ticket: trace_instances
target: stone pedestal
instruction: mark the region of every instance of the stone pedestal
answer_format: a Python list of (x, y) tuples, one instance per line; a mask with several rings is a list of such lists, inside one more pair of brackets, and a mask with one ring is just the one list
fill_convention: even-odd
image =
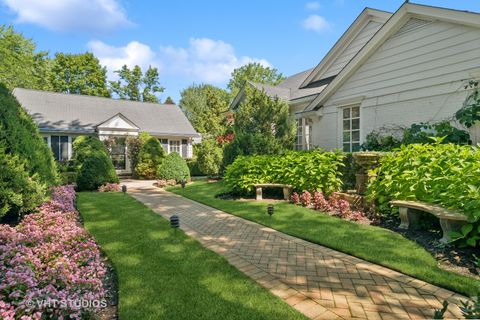
[(375, 175), (369, 172), (374, 169), (378, 166), (380, 157), (381, 157), (381, 153), (375, 152), (358, 152), (352, 154), (356, 162), (359, 166), (359, 170), (356, 175), (356, 187), (357, 193), (362, 195), (366, 192), (368, 184), (371, 179), (375, 177)]

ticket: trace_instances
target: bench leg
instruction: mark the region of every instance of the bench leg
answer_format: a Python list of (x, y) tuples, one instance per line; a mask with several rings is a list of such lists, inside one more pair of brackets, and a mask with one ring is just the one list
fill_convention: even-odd
[(409, 221), (408, 208), (402, 207), (399, 208), (399, 213), (401, 221), (401, 222), (398, 228), (403, 229), (408, 229), (409, 227)]
[(443, 219), (440, 219), (440, 225), (442, 229), (442, 237), (439, 241), (444, 244), (451, 242), (450, 232), (455, 231), (459, 232), (461, 228), (467, 222), (459, 221), (455, 221)]
[(286, 201), (290, 200), (291, 194), (291, 189), (287, 187), (284, 187), (283, 190), (284, 200), (288, 200)]
[(262, 189), (261, 187), (257, 187), (256, 190), (256, 200), (261, 200), (263, 199), (262, 194)]

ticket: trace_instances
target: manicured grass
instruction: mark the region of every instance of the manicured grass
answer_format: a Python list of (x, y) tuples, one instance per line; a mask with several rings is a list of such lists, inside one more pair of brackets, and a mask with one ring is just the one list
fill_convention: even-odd
[(304, 319), (303, 315), (241, 273), (220, 256), (204, 248), (197, 242), (178, 230), (176, 243), (167, 221), (130, 196), (119, 193), (78, 193), (78, 207), (87, 229), (95, 238), (114, 265), (118, 276), (119, 286), (119, 319), (300, 319)]
[(210, 183), (203, 181), (198, 181), (186, 186), (185, 191), (178, 187), (171, 187), (167, 190), (191, 199), (255, 222), (266, 225), (290, 235), (323, 245), (390, 268), (426, 281), (439, 286), (469, 295), (476, 295), (480, 288), (480, 281), (440, 269), (434, 257), (422, 247), (395, 232), (374, 226), (360, 225), (288, 203), (282, 202), (275, 205), (275, 212), (270, 226), (266, 211), (267, 203), (254, 201), (222, 200), (214, 196), (225, 191), (222, 182)]

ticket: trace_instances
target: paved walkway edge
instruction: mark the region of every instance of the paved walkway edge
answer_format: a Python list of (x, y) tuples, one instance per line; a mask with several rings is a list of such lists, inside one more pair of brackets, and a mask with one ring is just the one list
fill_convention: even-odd
[[(186, 234), (200, 242), (203, 246), (225, 257), (229, 263), (277, 296), (311, 319), (345, 319), (356, 318), (379, 319), (419, 319), (432, 318), (433, 310), (441, 307), (441, 303), (444, 299), (450, 303), (449, 310), (446, 318), (458, 318), (460, 314), (458, 306), (461, 301), (466, 301), (466, 297), (379, 265), (374, 264), (338, 251), (291, 236), (270, 228), (183, 197), (157, 188), (136, 188), (132, 186), (128, 190), (132, 196), (146, 205), (154, 211), (168, 220), (173, 212), (158, 210), (158, 205), (146, 201), (145, 194), (155, 193), (159, 196), (164, 195), (172, 199), (177, 199), (179, 203), (190, 203), (202, 208), (215, 215), (228, 215), (240, 220), (242, 224), (258, 228), (265, 233), (271, 234), (304, 247), (314, 250), (321, 249), (323, 253), (353, 265), (357, 268), (385, 278), (391, 279), (393, 283), (401, 283), (402, 287), (398, 288), (398, 296), (408, 301), (412, 299), (410, 306), (402, 302), (401, 307), (408, 309), (420, 308), (414, 293), (408, 296), (408, 288), (414, 288), (422, 292), (423, 303), (422, 316), (416, 316), (399, 309), (396, 315), (382, 313), (378, 310), (370, 310), (361, 294), (357, 296), (348, 294), (345, 290), (332, 290), (348, 296), (347, 313), (341, 304), (346, 304), (324, 296), (316, 291), (308, 292), (296, 289), (302, 288), (275, 276), (268, 269), (260, 267), (236, 253), (217, 239), (209, 234), (198, 230), (185, 221), (181, 221), (181, 228)], [(385, 296), (375, 296), (369, 297), (370, 301), (377, 299), (385, 299)], [(386, 301), (392, 313), (395, 304), (390, 301)], [(391, 288), (394, 293), (396, 289), (389, 284)], [(354, 292), (359, 293), (356, 287)], [(356, 282), (361, 283), (362, 278)], [(371, 276), (365, 278), (371, 279)], [(419, 291), (415, 291), (417, 295)]]

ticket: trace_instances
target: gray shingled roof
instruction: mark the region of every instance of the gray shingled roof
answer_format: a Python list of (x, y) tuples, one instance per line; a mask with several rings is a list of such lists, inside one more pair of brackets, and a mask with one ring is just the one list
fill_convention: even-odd
[(156, 104), (89, 96), (59, 93), (35, 90), (16, 88), (13, 92), (20, 104), (24, 107), (38, 125), (41, 131), (54, 131), (83, 132), (88, 133), (95, 132), (96, 126), (120, 113), (138, 126), (141, 132), (146, 132), (156, 135), (163, 135), (195, 137), (199, 136), (179, 107), (175, 105)]
[(300, 87), (303, 82), (313, 69), (312, 68), (288, 77), (282, 82), (275, 86), (264, 84), (250, 82), (251, 85), (260, 90), (264, 90), (267, 95), (271, 97), (275, 97), (276, 96), (282, 100), (289, 101), (297, 99), (308, 96), (319, 94), (326, 86), (326, 84), (317, 87), (301, 88)]

